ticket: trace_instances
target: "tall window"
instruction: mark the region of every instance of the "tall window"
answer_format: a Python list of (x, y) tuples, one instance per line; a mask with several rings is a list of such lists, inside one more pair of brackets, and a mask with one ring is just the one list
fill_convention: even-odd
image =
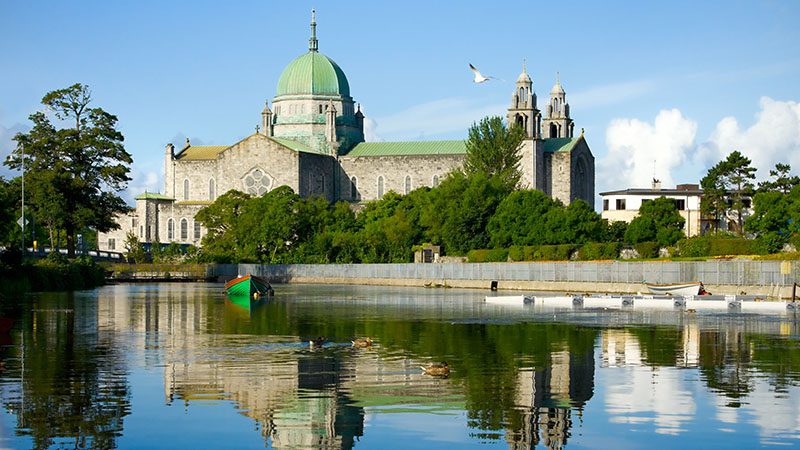
[(194, 223), (194, 238), (195, 240), (199, 240), (201, 236), (201, 226), (199, 221), (195, 220)]
[(108, 241), (108, 250), (115, 250), (115, 239), (113, 238), (109, 238)]
[(624, 199), (616, 199), (616, 210), (625, 210), (626, 208), (626, 200)]
[(379, 199), (383, 197), (384, 193), (384, 180), (383, 176), (379, 176), (377, 182), (377, 198)]
[(182, 218), (180, 224), (180, 237), (181, 241), (185, 241), (184, 242), (188, 240), (188, 222), (186, 218)]
[(189, 200), (189, 180), (187, 179), (185, 179), (183, 185), (183, 199), (185, 200)]
[(173, 241), (174, 239), (174, 220), (170, 218), (168, 221), (167, 232), (167, 236), (169, 241)]
[(439, 177), (438, 175), (434, 175), (432, 179), (432, 185), (433, 187), (437, 187), (439, 184)]
[(604, 199), (603, 202), (603, 210), (606, 211), (609, 209), (609, 201), (608, 199)]
[(350, 196), (352, 200), (357, 200), (359, 199), (358, 192), (358, 181), (357, 179), (354, 175), (351, 179), (351, 184), (350, 186), (351, 190), (351, 194)]
[(216, 194), (215, 181), (213, 178), (209, 180), (209, 200), (214, 201), (216, 197)]
[(407, 195), (411, 192), (412, 186), (412, 180), (410, 175), (405, 176), (404, 190), (404, 194)]

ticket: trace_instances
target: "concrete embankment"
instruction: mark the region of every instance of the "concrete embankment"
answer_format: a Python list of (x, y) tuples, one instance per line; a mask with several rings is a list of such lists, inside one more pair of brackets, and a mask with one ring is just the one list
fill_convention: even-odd
[(774, 298), (791, 298), (794, 283), (800, 278), (800, 261), (713, 260), (709, 261), (665, 262), (625, 262), (621, 261), (493, 263), (440, 264), (319, 264), (275, 265), (232, 264), (215, 266), (212, 270), (219, 277), (233, 277), (240, 273), (252, 273), (265, 277), (274, 282), (443, 287), (489, 289), (494, 283), (498, 289), (584, 293), (608, 292), (619, 293), (646, 293), (645, 283), (674, 283), (702, 281), (708, 290), (716, 294), (738, 294), (763, 295)]

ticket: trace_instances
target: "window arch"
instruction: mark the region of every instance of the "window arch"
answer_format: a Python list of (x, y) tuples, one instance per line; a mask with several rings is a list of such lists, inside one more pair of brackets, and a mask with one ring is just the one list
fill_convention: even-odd
[(180, 222), (180, 240), (184, 242), (188, 240), (188, 222), (186, 218), (182, 218)]
[(404, 194), (407, 195), (411, 192), (412, 188), (412, 179), (410, 175), (405, 176), (404, 189)]
[(212, 177), (209, 181), (209, 200), (214, 201), (216, 198), (216, 190), (215, 181)]
[(358, 182), (357, 177), (353, 176), (350, 181), (351, 194), (350, 196), (352, 200), (359, 200), (358, 187)]
[(384, 193), (384, 180), (383, 176), (379, 176), (377, 180), (377, 198), (379, 199), (383, 197)]
[(434, 175), (432, 178), (432, 187), (437, 187), (439, 184), (439, 177), (438, 175)]
[(174, 219), (170, 218), (167, 223), (167, 237), (169, 241), (173, 241), (174, 239)]
[(201, 236), (201, 226), (199, 221), (195, 220), (194, 223), (194, 240), (199, 240)]
[(183, 200), (189, 200), (189, 193), (190, 183), (188, 179), (189, 178), (185, 179), (184, 178), (183, 187)]

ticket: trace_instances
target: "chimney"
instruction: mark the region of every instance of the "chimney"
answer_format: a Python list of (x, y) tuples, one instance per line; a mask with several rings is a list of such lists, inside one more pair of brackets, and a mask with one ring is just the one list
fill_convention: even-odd
[(652, 183), (652, 189), (655, 190), (661, 190), (661, 181), (657, 179), (653, 178)]

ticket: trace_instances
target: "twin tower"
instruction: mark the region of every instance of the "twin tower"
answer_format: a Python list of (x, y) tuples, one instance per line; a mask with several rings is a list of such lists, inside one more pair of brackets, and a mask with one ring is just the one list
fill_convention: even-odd
[(546, 108), (546, 117), (542, 118), (542, 114), (537, 108), (537, 97), (532, 88), (532, 81), (526, 70), (525, 64), (523, 64), (523, 70), (516, 81), (516, 87), (511, 100), (511, 104), (507, 112), (507, 121), (509, 126), (515, 124), (524, 128), (529, 139), (568, 138), (573, 138), (574, 132), (574, 123), (570, 117), (569, 105), (566, 101), (566, 94), (558, 78), (550, 93), (550, 101)]

